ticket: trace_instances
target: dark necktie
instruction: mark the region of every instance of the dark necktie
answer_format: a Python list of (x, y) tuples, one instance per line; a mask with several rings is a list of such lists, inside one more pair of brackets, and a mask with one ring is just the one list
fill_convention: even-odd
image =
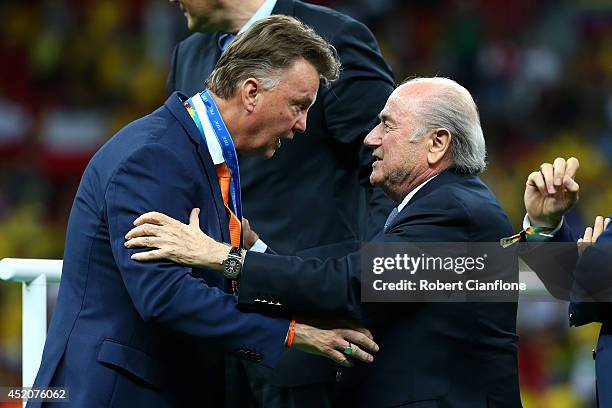
[(389, 215), (384, 225), (384, 230), (386, 231), (390, 224), (391, 224), (398, 214), (398, 209), (396, 206)]

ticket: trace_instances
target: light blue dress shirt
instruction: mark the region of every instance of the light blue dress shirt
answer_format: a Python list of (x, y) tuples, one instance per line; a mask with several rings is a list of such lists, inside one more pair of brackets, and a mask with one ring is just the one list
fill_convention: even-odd
[(227, 48), (236, 37), (238, 35), (242, 33), (252, 26), (255, 22), (263, 18), (270, 16), (276, 4), (276, 0), (266, 0), (264, 3), (256, 12), (236, 34), (227, 33), (220, 36), (218, 42), (219, 47), (222, 52)]

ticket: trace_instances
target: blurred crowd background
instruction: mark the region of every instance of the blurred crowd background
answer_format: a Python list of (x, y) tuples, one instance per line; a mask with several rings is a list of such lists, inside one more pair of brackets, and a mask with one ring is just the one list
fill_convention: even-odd
[[(367, 24), (376, 36), (398, 82), (413, 76), (448, 76), (470, 89), (478, 104), (489, 153), (488, 168), (483, 178), (490, 184), (518, 230), (524, 214), (522, 200), (525, 178), (544, 160), (573, 156), (580, 159), (581, 201), (568, 220), (578, 233), (599, 214), (612, 213), (612, 185), (609, 180), (612, 163), (612, 0), (551, 1), (513, 0), (402, 1), (398, 0), (313, 0), (346, 13)], [(0, 6), (0, 257), (61, 258), (67, 218), (82, 170), (94, 151), (122, 126), (159, 106), (166, 98), (165, 82), (172, 47), (188, 34), (183, 17), (176, 6), (161, 0), (35, 0), (31, 1), (1, 1)], [(591, 353), (598, 334), (597, 324), (569, 330), (566, 303), (530, 302), (520, 305), (519, 321), (521, 385), (525, 407), (577, 408), (594, 406), (594, 364)], [(0, 287), (0, 385), (21, 385), (21, 291), (19, 285), (1, 282)]]

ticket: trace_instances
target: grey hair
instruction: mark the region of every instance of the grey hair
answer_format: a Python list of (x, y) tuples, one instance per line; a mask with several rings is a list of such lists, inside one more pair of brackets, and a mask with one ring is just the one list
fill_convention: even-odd
[(414, 108), (415, 114), (421, 125), (415, 133), (414, 138), (420, 137), (429, 130), (440, 128), (446, 128), (451, 133), (451, 143), (449, 149), (454, 168), (469, 174), (478, 174), (486, 169), (486, 146), (477, 107), (471, 95), (465, 88), (449, 78), (435, 77), (431, 78), (415, 78), (402, 83), (407, 85), (420, 84), (427, 84), (436, 85), (433, 91), (428, 92), (419, 99), (419, 105)]
[(251, 76), (261, 81), (263, 88), (267, 90), (272, 89), (279, 84), (285, 70), (298, 60), (303, 59), (312, 65), (317, 71), (323, 85), (328, 85), (339, 77), (340, 71), (340, 61), (336, 49), (312, 29), (298, 20), (288, 16), (280, 15), (273, 15), (257, 21), (250, 28), (240, 35), (230, 44), (217, 63), (213, 71), (206, 81), (205, 86), (218, 96), (226, 99), (233, 96), (241, 83)]

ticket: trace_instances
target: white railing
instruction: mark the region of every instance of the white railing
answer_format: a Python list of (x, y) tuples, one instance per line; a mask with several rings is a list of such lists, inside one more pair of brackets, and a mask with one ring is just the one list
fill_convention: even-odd
[(5, 258), (0, 261), (0, 280), (15, 282), (20, 282), (22, 286), (22, 361), (23, 365), (22, 372), (23, 387), (32, 387), (41, 361), (47, 330), (47, 283), (59, 283), (62, 269), (62, 260), (21, 259), (11, 258)]

